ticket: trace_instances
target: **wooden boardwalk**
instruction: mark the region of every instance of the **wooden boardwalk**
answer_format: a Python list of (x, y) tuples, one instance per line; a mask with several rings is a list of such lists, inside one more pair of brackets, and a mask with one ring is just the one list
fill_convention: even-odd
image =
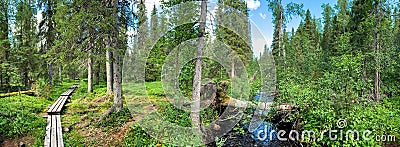
[(61, 117), (60, 116), (61, 112), (65, 105), (65, 104), (71, 100), (71, 96), (76, 88), (77, 88), (77, 84), (72, 85), (68, 90), (61, 94), (61, 95), (49, 109), (47, 112), (48, 114), (46, 130), (46, 134), (44, 142), (44, 146), (47, 147), (64, 147), (62, 135)]

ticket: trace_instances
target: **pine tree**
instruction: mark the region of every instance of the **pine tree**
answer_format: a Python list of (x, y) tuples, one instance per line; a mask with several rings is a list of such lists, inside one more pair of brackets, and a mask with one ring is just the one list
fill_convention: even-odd
[(151, 40), (155, 40), (159, 38), (160, 34), (159, 32), (160, 30), (159, 25), (160, 27), (159, 22), (159, 14), (158, 16), (156, 5), (154, 5), (151, 13), (150, 26), (150, 38)]
[(300, 15), (300, 17), (303, 13), (303, 9), (302, 11), (303, 4), (290, 3), (283, 7), (282, 0), (268, 0), (268, 5), (273, 14), (274, 34), (272, 45), (272, 50), (275, 57), (277, 61), (276, 64), (278, 65), (278, 69), (279, 71), (280, 67), (285, 68), (286, 66), (286, 54), (287, 50), (285, 49), (283, 37), (286, 24), (292, 17), (292, 15)]
[[(39, 24), (39, 40), (42, 41), (40, 51), (41, 54), (44, 54), (53, 47), (55, 39), (56, 39), (56, 25), (54, 16), (55, 14), (55, 8), (57, 4), (57, 1), (51, 0), (39, 0), (39, 6), (43, 8), (42, 15), (42, 20)], [(48, 68), (48, 74), (49, 84), (52, 85), (53, 83), (53, 62), (51, 58), (46, 60), (48, 61), (47, 62), (42, 64), (46, 64)]]
[(33, 4), (29, 1), (20, 1), (17, 6), (16, 23), (16, 31), (15, 35), (17, 40), (14, 42), (14, 46), (16, 49), (15, 56), (19, 59), (14, 62), (19, 69), (21, 74), (22, 84), (28, 87), (30, 79), (29, 76), (29, 72), (37, 68), (35, 62), (39, 60), (35, 59), (38, 57), (36, 51), (37, 51), (36, 46), (37, 42), (35, 38), (36, 34), (36, 25), (35, 11), (32, 7)]
[(205, 30), (206, 26), (207, 8), (207, 0), (202, 0), (201, 2), (200, 13), (198, 39), (198, 45), (196, 54), (195, 75), (194, 73), (192, 96), (194, 103), (191, 107), (191, 110), (190, 117), (192, 121), (192, 126), (200, 133), (201, 129), (200, 110), (200, 98), (201, 82), (203, 66), (202, 64), (203, 48), (205, 45)]
[(135, 48), (140, 49), (146, 51), (148, 50), (146, 46), (149, 38), (148, 30), (149, 30), (148, 26), (146, 6), (145, 5), (145, 0), (140, 0), (138, 5), (137, 3), (137, 7), (138, 11), (137, 13), (138, 21), (137, 25), (138, 29), (135, 39), (136, 39), (135, 44), (136, 42)]
[[(216, 38), (220, 41), (227, 45), (234, 51), (235, 51), (246, 66), (251, 62), (253, 53), (250, 46), (250, 35), (249, 22), (248, 18), (249, 14), (245, 2), (229, 0), (221, 0), (219, 2), (221, 7), (218, 7), (216, 17), (216, 21), (217, 25), (216, 30)], [(230, 76), (233, 77), (237, 76), (235, 72), (237, 65), (234, 63), (238, 61), (231, 61), (232, 65), (231, 72)], [(236, 55), (232, 53), (228, 56)], [(235, 59), (234, 57), (230, 57), (230, 59)]]
[(333, 42), (333, 37), (332, 30), (333, 32), (332, 25), (332, 18), (331, 18), (333, 11), (332, 7), (328, 4), (325, 4), (321, 7), (325, 10), (322, 13), (324, 21), (324, 25), (321, 43), (322, 52), (323, 56), (323, 64), (325, 64), (321, 67), (325, 68), (325, 71), (328, 68), (329, 64), (329, 58), (332, 54), (333, 48), (332, 50)]
[[(350, 41), (352, 48), (352, 52), (357, 52), (355, 51), (361, 52), (363, 60), (362, 61), (362, 77), (361, 77), (365, 83), (369, 83), (368, 82), (371, 77), (369, 72), (372, 70), (368, 69), (371, 67), (368, 64), (370, 63), (370, 59), (373, 59), (370, 54), (374, 51), (369, 47), (369, 43), (372, 31), (373, 26), (368, 21), (370, 16), (369, 16), (372, 12), (373, 9), (372, 0), (362, 0), (364, 1), (358, 0), (354, 0), (353, 3), (351, 13), (351, 18), (349, 24), (349, 28), (352, 32), (351, 34)], [(363, 90), (362, 96), (367, 96), (368, 90), (367, 92), (368, 87), (364, 87)]]
[(300, 24), (298, 29), (296, 33), (296, 50), (297, 50), (301, 53), (299, 61), (300, 61), (299, 65), (300, 69), (304, 75), (304, 76), (308, 76), (309, 78), (313, 79), (318, 77), (321, 71), (320, 66), (321, 57), (320, 52), (321, 54), (319, 40), (320, 42), (319, 36), (320, 36), (318, 31), (317, 31), (315, 19), (311, 17), (311, 12), (307, 9), (306, 16), (304, 22)]
[(149, 39), (153, 41), (159, 41), (154, 43), (156, 44), (150, 44), (149, 47), (151, 50), (146, 64), (146, 81), (153, 81), (160, 80), (161, 78), (161, 71), (163, 63), (162, 62), (165, 58), (165, 56), (162, 50), (161, 46), (162, 42), (158, 40), (160, 36), (160, 32), (162, 28), (160, 28), (159, 19), (156, 6), (154, 5), (153, 9), (151, 13), (150, 30)]
[(3, 86), (3, 84), (7, 84), (7, 86), (9, 81), (9, 77), (7, 74), (7, 66), (9, 65), (8, 61), (9, 62), (10, 44), (9, 37), (9, 26), (8, 19), (9, 21), (8, 10), (8, 0), (0, 0), (0, 54), (1, 52), (0, 61), (0, 85)]
[(331, 56), (339, 56), (346, 53), (352, 53), (352, 50), (349, 48), (351, 47), (349, 43), (350, 41), (350, 29), (347, 28), (350, 20), (350, 12), (348, 8), (348, 4), (347, 0), (339, 0), (337, 4), (335, 6), (336, 11), (338, 11), (338, 14), (333, 17), (332, 24), (332, 43), (333, 41), (332, 47)]
[(113, 63), (113, 92), (114, 96), (113, 100), (113, 104), (110, 109), (103, 114), (102, 117), (108, 116), (110, 114), (114, 112), (118, 112), (123, 109), (122, 94), (122, 88), (121, 84), (122, 80), (121, 71), (121, 50), (119, 49), (118, 40), (119, 33), (118, 14), (118, 2), (117, 0), (113, 0), (111, 1), (107, 1), (105, 5), (108, 10), (110, 11), (106, 11), (106, 16), (108, 21), (107, 21), (111, 27), (109, 32), (110, 34), (109, 38), (108, 43), (113, 50), (112, 51), (113, 59), (112, 57)]

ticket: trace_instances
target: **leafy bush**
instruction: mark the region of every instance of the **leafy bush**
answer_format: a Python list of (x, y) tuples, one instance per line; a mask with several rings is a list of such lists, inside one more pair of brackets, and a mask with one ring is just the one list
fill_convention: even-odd
[[(344, 55), (332, 60), (335, 69), (325, 73), (318, 81), (303, 81), (290, 77), (294, 75), (286, 75), (286, 80), (280, 83), (280, 95), (279, 102), (288, 102), (293, 104), (298, 107), (300, 112), (293, 119), (302, 119), (302, 130), (314, 130), (316, 134), (320, 134), (325, 130), (343, 130), (344, 133), (350, 130), (364, 131), (367, 130), (372, 131), (371, 137), (378, 135), (393, 135), (397, 138), (400, 137), (398, 124), (400, 124), (400, 107), (399, 103), (400, 97), (389, 98), (385, 98), (379, 103), (373, 101), (366, 97), (362, 96), (362, 88), (366, 83), (359, 79), (361, 74), (360, 67), (360, 62), (361, 58), (358, 56)], [(309, 138), (301, 141), (311, 144), (313, 146), (373, 146), (382, 145), (387, 142), (380, 142), (373, 139), (369, 140), (359, 139), (361, 140), (330, 140), (326, 132), (324, 138), (325, 139), (313, 141)], [(341, 119), (345, 119), (348, 125), (344, 128), (338, 128), (337, 121)], [(296, 120), (290, 120), (294, 122)]]
[(51, 87), (48, 82), (42, 79), (38, 79), (40, 80), (37, 80), (34, 87), (36, 95), (47, 98), (50, 98), (51, 91)]
[(114, 127), (121, 126), (127, 122), (132, 118), (131, 114), (128, 108), (124, 107), (122, 110), (116, 113), (113, 113), (106, 117), (101, 120), (101, 121), (98, 125), (102, 127)]
[(154, 146), (156, 145), (158, 141), (154, 138), (153, 138), (144, 131), (143, 128), (140, 127), (139, 124), (136, 123), (132, 125), (130, 130), (126, 136), (124, 138), (124, 142), (125, 146), (134, 146), (132, 147), (141, 146)]
[(51, 102), (43, 98), (31, 97), (33, 96), (19, 95), (21, 96), (16, 96), (0, 99), (0, 111), (2, 115), (0, 115), (0, 128), (0, 133), (6, 137), (14, 138), (25, 134), (29, 134), (35, 138), (35, 144), (41, 144), (44, 137), (46, 124), (46, 120), (37, 114), (44, 112), (47, 107)]

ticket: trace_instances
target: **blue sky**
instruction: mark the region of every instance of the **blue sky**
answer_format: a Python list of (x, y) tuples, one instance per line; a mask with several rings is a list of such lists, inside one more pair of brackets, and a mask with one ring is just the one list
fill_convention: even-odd
[[(257, 58), (264, 49), (264, 45), (266, 44), (270, 46), (272, 42), (273, 30), (272, 17), (272, 13), (268, 9), (267, 0), (245, 0), (250, 11), (250, 15), (249, 18), (251, 23), (252, 39), (252, 45), (254, 54)], [(325, 3), (329, 4), (332, 6), (336, 5), (337, 0), (281, 0), (284, 5), (291, 2), (297, 3), (301, 3), (304, 5), (303, 9), (305, 10), (309, 9), (312, 15), (317, 18), (322, 18), (322, 10), (321, 6)], [(151, 12), (154, 4), (159, 8), (161, 4), (160, 0), (147, 0), (145, 1), (147, 12)], [(289, 32), (293, 28), (297, 28), (301, 20), (301, 17), (293, 17), (291, 21), (287, 25), (287, 29)], [(216, 3), (218, 0), (207, 0), (212, 3)]]
[[(257, 56), (263, 51), (263, 47), (265, 43), (270, 46), (272, 42), (273, 32), (272, 16), (272, 12), (268, 10), (268, 8), (266, 0), (246, 0), (250, 10), (250, 14), (249, 19), (256, 25), (252, 25), (252, 30), (253, 52)], [(282, 3), (285, 4), (292, 2), (297, 3), (302, 3), (304, 6), (304, 10), (309, 9), (312, 15), (317, 18), (321, 18), (323, 9), (321, 8), (322, 4), (326, 3), (332, 6), (336, 4), (336, 0), (282, 0)], [(292, 28), (297, 28), (301, 20), (301, 17), (293, 17), (291, 21), (287, 25), (287, 31), (291, 31)], [(258, 29), (260, 33), (256, 33), (257, 29)], [(254, 27), (257, 26), (257, 28)], [(262, 36), (259, 35), (262, 34)]]

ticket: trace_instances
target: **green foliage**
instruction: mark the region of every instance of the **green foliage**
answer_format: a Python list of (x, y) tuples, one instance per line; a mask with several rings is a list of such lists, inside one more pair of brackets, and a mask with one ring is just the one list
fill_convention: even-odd
[(162, 116), (167, 121), (174, 123), (177, 125), (185, 127), (190, 127), (191, 125), (191, 121), (189, 117), (190, 113), (189, 111), (185, 111), (177, 108), (172, 104), (162, 100), (158, 100), (156, 104), (158, 106), (157, 110), (161, 117)]
[(15, 138), (24, 135), (28, 135), (32, 136), (35, 140), (35, 144), (43, 144), (43, 138), (45, 133), (46, 119), (41, 117), (39, 114), (45, 111), (45, 109), (48, 107), (46, 106), (52, 102), (44, 98), (40, 98), (29, 96), (23, 95), (18, 96), (14, 96), (0, 99), (0, 129), (1, 127), (0, 133), (6, 137)]
[(144, 131), (142, 127), (138, 126), (140, 125), (136, 123), (133, 125), (132, 125), (130, 130), (126, 136), (125, 135), (124, 141), (124, 145), (126, 146), (130, 146), (134, 147), (139, 146), (150, 146), (150, 145), (154, 146), (156, 145), (158, 141), (150, 136)]
[(67, 133), (63, 133), (63, 138), (66, 138), (62, 141), (64, 141), (64, 145), (67, 146), (83, 147), (84, 146), (84, 142), (86, 142), (81, 138), (85, 138), (82, 135), (77, 132), (78, 131), (73, 130), (72, 132)]
[(104, 130), (110, 129), (117, 126), (121, 126), (127, 122), (132, 118), (131, 114), (128, 108), (123, 108), (122, 110), (116, 113), (112, 113), (112, 114), (104, 118), (100, 122), (98, 125), (99, 127), (103, 127), (106, 129)]
[(216, 146), (218, 147), (222, 147), (226, 141), (228, 139), (226, 138), (220, 138), (216, 137), (215, 142), (216, 142)]
[(41, 79), (37, 80), (39, 81), (36, 81), (35, 93), (39, 96), (44, 97), (50, 99), (51, 87), (49, 83), (48, 82)]
[(162, 82), (158, 81), (156, 82), (146, 82), (146, 90), (148, 95), (157, 96), (165, 96), (164, 91), (162, 86)]
[[(314, 130), (316, 134), (320, 134), (324, 130), (330, 129), (335, 130), (341, 130), (337, 126), (337, 121), (344, 118), (347, 122), (347, 127), (342, 129), (344, 133), (349, 130), (356, 130), (360, 131), (369, 130), (373, 132), (369, 137), (375, 137), (375, 135), (392, 135), (396, 136), (396, 140), (399, 136), (397, 125), (400, 121), (398, 113), (399, 107), (399, 97), (389, 99), (385, 99), (382, 103), (375, 103), (370, 100), (361, 100), (356, 97), (351, 97), (343, 91), (335, 91), (337, 94), (332, 95), (332, 89), (321, 89), (322, 85), (316, 84), (308, 84), (288, 83), (282, 89), (281, 93), (285, 93), (282, 99), (277, 99), (281, 102), (289, 102), (295, 105), (301, 110), (293, 119), (302, 118), (302, 129), (307, 130)], [(361, 140), (335, 141), (329, 140), (329, 136), (325, 133), (324, 139), (315, 141), (306, 141), (314, 146), (338, 146), (336, 145), (364, 146), (381, 145), (382, 142), (372, 140), (370, 141), (359, 139)], [(326, 79), (320, 79), (327, 82), (330, 81), (330, 78), (334, 79), (337, 77), (326, 77)], [(353, 91), (356, 91), (357, 87), (355, 83)], [(346, 87), (346, 89), (351, 90), (351, 88)]]

